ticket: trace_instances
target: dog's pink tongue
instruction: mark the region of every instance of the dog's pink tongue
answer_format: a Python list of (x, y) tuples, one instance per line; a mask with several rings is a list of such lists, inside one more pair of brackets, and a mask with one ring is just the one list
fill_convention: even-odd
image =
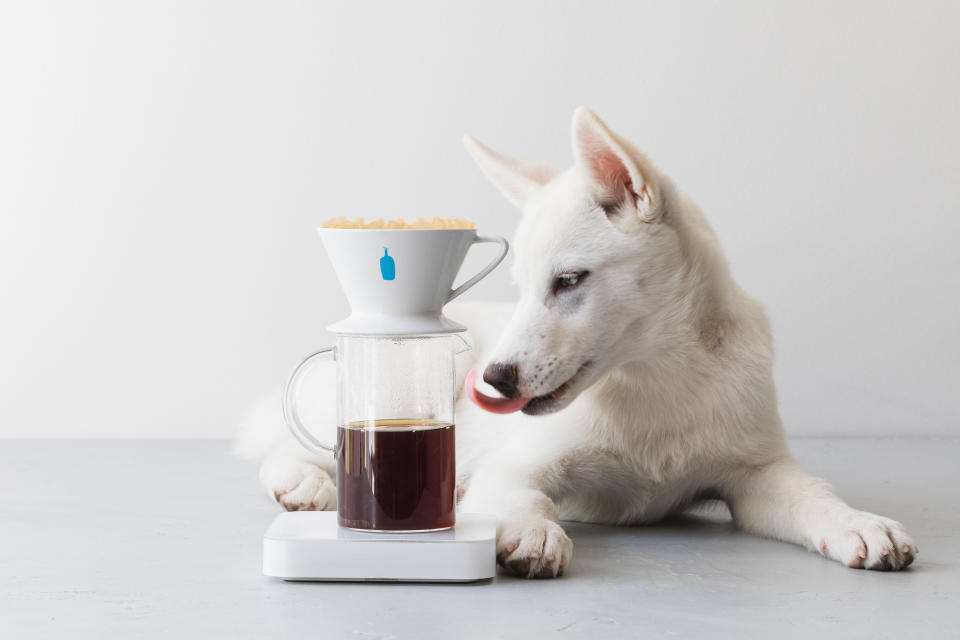
[(476, 380), (476, 374), (474, 369), (470, 369), (466, 379), (465, 386), (468, 396), (476, 405), (487, 411), (498, 414), (508, 414), (523, 409), (529, 401), (529, 398), (518, 398), (514, 399), (506, 398), (500, 398), (488, 396), (476, 390), (475, 386)]

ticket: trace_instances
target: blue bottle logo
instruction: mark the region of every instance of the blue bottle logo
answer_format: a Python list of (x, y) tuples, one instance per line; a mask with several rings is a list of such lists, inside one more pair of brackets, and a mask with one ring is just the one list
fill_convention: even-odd
[(395, 262), (393, 257), (388, 254), (387, 248), (384, 248), (384, 255), (380, 259), (380, 267), (382, 278), (387, 281), (395, 279)]

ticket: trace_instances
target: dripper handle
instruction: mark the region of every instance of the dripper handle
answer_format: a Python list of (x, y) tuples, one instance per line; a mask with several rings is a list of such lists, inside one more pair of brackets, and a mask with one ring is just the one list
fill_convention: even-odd
[(325, 455), (334, 451), (334, 447), (328, 445), (320, 441), (309, 432), (300, 419), (297, 409), (297, 401), (301, 379), (301, 375), (316, 358), (335, 351), (335, 347), (329, 346), (312, 353), (302, 360), (291, 372), (284, 387), (282, 394), (282, 402), (284, 418), (289, 429), (298, 442), (310, 452), (320, 455)]
[(446, 301), (448, 303), (463, 293), (489, 274), (492, 270), (496, 268), (505, 257), (509, 249), (509, 244), (505, 238), (497, 236), (484, 236), (476, 235), (473, 240), (473, 244), (482, 243), (496, 243), (500, 245), (501, 249), (497, 256), (474, 276), (470, 278), (458, 287), (450, 291)]

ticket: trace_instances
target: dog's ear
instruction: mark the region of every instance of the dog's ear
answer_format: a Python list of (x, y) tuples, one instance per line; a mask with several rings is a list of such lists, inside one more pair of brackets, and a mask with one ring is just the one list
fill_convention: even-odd
[(470, 136), (463, 136), (463, 144), (486, 176), (497, 186), (507, 199), (519, 208), (523, 208), (530, 197), (555, 175), (555, 171), (551, 168), (517, 159), (495, 152)]
[(625, 143), (615, 134), (591, 111), (585, 107), (579, 107), (574, 114), (572, 122), (572, 134), (574, 154), (577, 164), (584, 168), (593, 185), (595, 194), (601, 207), (612, 217), (626, 208), (634, 209), (641, 222), (653, 222), (655, 216), (654, 189), (637, 162), (625, 148)]

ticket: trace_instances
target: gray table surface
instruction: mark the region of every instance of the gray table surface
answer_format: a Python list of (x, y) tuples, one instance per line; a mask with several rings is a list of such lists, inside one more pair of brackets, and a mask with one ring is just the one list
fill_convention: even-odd
[(224, 637), (413, 638), (685, 637), (960, 637), (960, 570), (957, 555), (960, 495), (960, 441), (916, 439), (805, 439), (792, 442), (796, 455), (812, 471), (828, 478), (853, 505), (895, 517), (905, 523), (922, 549), (916, 564), (904, 573), (881, 573), (848, 569), (797, 547), (739, 533), (724, 516), (678, 518), (657, 526), (624, 528), (569, 523), (576, 550), (568, 574), (556, 581), (526, 581), (502, 574), (492, 581), (472, 585), (284, 583), (260, 575), (261, 537), (277, 508), (260, 492), (254, 465), (233, 459), (223, 441), (0, 441), (0, 638)]

